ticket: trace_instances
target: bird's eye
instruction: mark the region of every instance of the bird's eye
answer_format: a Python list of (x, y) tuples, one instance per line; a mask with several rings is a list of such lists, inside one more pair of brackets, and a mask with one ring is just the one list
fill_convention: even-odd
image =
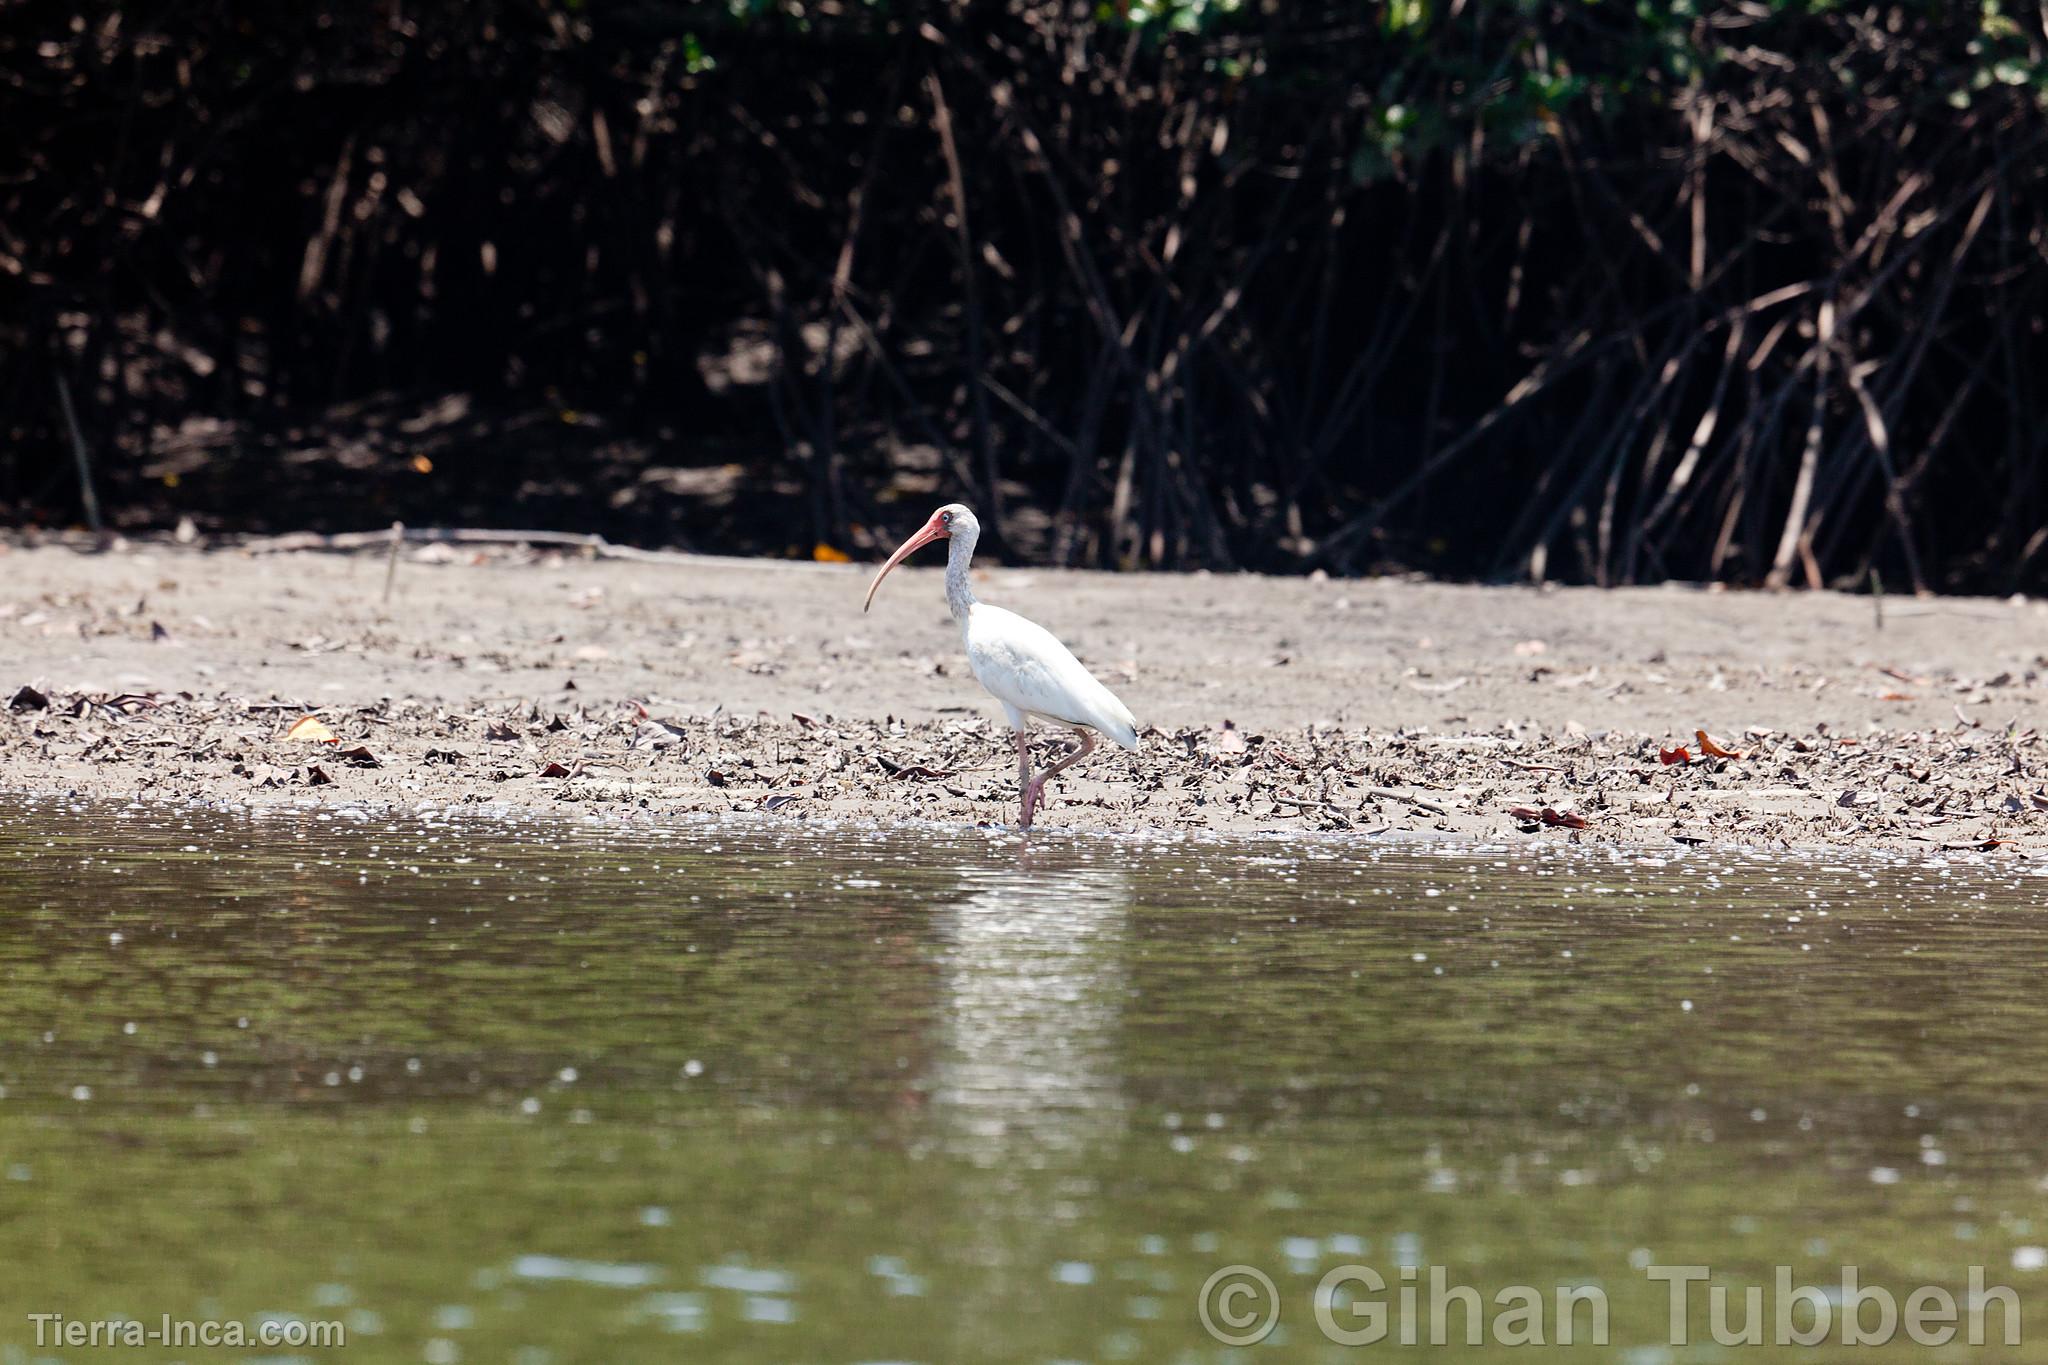
[(942, 524), (950, 526), (953, 519), (951, 512), (942, 513)]

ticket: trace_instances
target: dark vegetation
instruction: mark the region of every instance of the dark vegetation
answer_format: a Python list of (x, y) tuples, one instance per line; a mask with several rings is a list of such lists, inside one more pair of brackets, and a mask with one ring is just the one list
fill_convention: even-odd
[(16, 4), (0, 30), (0, 505), (24, 522), (80, 522), (83, 451), (111, 523), (361, 527), (387, 521), (566, 526), (713, 548), (861, 550), (903, 531), (941, 493), (971, 499), (1009, 556), (1090, 565), (1427, 570), (1623, 582), (1668, 577), (2004, 590), (2048, 585), (2043, 281), (2048, 281), (2048, 39), (2039, 7), (1995, 0), (1205, 0), (861, 4), (854, 0), (423, 0), (349, 4)]

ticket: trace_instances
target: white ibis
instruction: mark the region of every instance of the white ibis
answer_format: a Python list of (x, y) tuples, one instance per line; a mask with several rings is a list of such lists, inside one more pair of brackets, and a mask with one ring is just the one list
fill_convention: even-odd
[[(1129, 751), (1138, 749), (1137, 725), (1129, 710), (1048, 631), (1012, 612), (977, 601), (969, 583), (969, 565), (981, 530), (971, 509), (958, 503), (943, 506), (884, 563), (870, 586), (863, 610), (867, 611), (883, 578), (914, 551), (935, 540), (950, 539), (945, 588), (949, 607), (960, 629), (972, 671), (982, 686), (1002, 703), (1014, 735), (1018, 755), (1022, 829), (1029, 829), (1046, 782), (1085, 758), (1096, 747), (1092, 731), (1099, 732)], [(1031, 716), (1073, 727), (1080, 739), (1079, 748), (1034, 778), (1030, 773), (1027, 731)]]

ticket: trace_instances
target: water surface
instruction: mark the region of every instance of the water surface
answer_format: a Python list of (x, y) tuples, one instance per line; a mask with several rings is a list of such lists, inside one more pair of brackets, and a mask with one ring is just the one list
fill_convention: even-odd
[[(1445, 1265), (1454, 1284), (1601, 1287), (1611, 1299), (1611, 1343), (1548, 1353), (1645, 1365), (1700, 1359), (1816, 1359), (1815, 1352), (1714, 1347), (1701, 1303), (1693, 1345), (1672, 1348), (1653, 1264), (1710, 1264), (1720, 1283), (1769, 1286), (1779, 1264), (1811, 1281), (1964, 1287), (1973, 1264), (2023, 1297), (2025, 1342), (1994, 1357), (2047, 1360), (2048, 1128), (2048, 880), (1977, 864), (1509, 849), (1004, 837), (982, 832), (695, 825), (657, 831), (340, 813), (269, 816), (29, 802), (0, 815), (0, 1349), (6, 1360), (101, 1358), (35, 1345), (29, 1316), (339, 1320), (349, 1344), (301, 1360), (824, 1362), (1355, 1360), (1317, 1333), (1308, 1304), (1329, 1268)], [(1282, 1325), (1252, 1353), (1226, 1350), (1202, 1330), (1195, 1297), (1215, 1269), (1257, 1265), (1279, 1286)], [(1425, 1344), (1410, 1359), (1530, 1358), (1527, 1350)], [(1992, 1358), (1962, 1345), (1932, 1354), (1902, 1339), (1877, 1359)]]

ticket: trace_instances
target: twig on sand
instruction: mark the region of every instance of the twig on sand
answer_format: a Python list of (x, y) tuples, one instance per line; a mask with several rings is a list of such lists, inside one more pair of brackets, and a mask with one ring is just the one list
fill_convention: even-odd
[(1389, 788), (1381, 787), (1367, 787), (1364, 794), (1373, 798), (1395, 800), (1438, 815), (1447, 817), (1450, 813), (1446, 808), (1431, 801)]
[[(721, 557), (679, 551), (651, 550), (615, 544), (596, 534), (538, 530), (507, 530), (491, 528), (406, 528), (401, 525), (397, 529), (338, 533), (295, 532), (248, 540), (239, 547), (245, 554), (258, 555), (310, 551), (345, 552), (381, 548), (394, 543), (557, 546), (586, 550), (598, 558), (678, 564), (722, 563)], [(814, 567), (804, 561), (748, 560), (752, 567), (773, 568)]]
[(1353, 825), (1348, 815), (1329, 801), (1320, 799), (1305, 799), (1282, 794), (1274, 794), (1270, 797), (1275, 803), (1289, 805), (1303, 811), (1311, 811), (1323, 814), (1348, 829)]

